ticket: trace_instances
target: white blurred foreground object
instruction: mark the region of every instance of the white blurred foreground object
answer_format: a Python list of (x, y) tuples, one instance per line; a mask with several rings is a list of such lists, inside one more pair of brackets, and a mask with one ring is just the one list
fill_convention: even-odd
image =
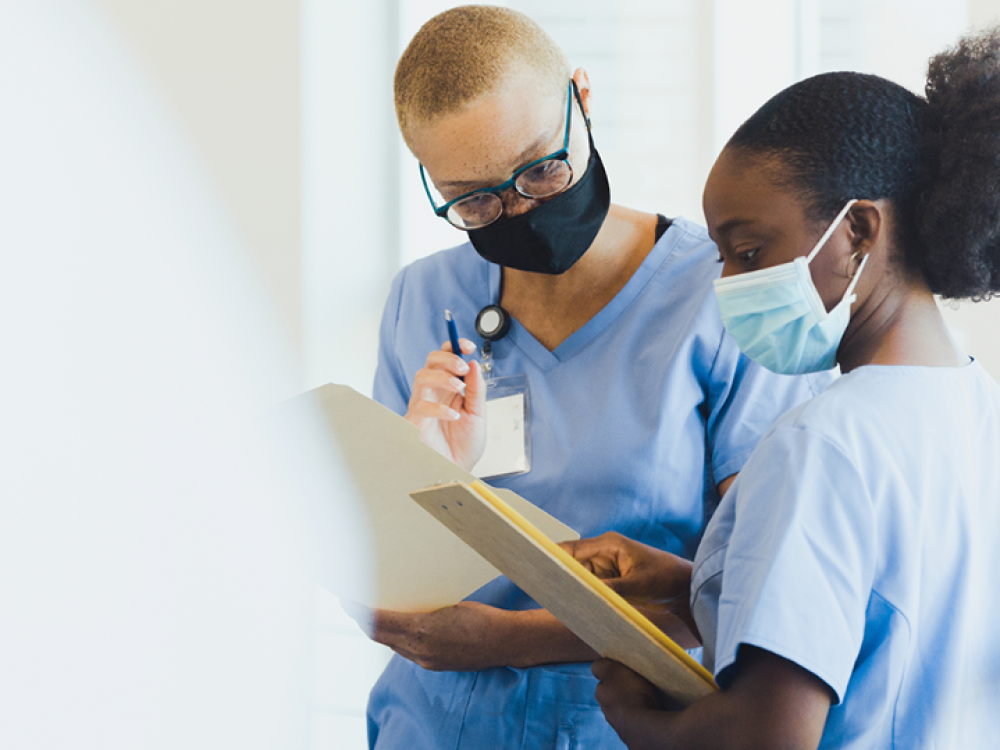
[[(366, 518), (372, 552), (371, 581), (360, 579), (354, 566), (323, 566), (317, 580), (336, 595), (372, 607), (404, 611), (429, 611), (456, 604), (499, 575), (497, 569), (413, 502), (409, 493), (440, 483), (477, 481), (475, 477), (419, 440), (419, 429), (389, 409), (343, 385), (327, 384), (284, 403), (275, 415), (295, 419), (298, 425), (322, 413), (319, 427), (328, 431), (329, 439), (299, 446), (304, 468), (312, 476), (323, 469), (328, 442), (333, 441), (343, 459), (345, 473), (352, 479), (355, 491), (349, 494), (358, 501), (354, 514)], [(579, 539), (579, 534), (544, 511), (507, 489), (492, 490), (556, 542)]]
[[(14, 749), (300, 748), (309, 744), (311, 586), (306, 573), (322, 549), (323, 563), (366, 570), (363, 529), (328, 503), (345, 492), (332, 457), (316, 475), (290, 480), (273, 441), (253, 418), (260, 409), (296, 390), (291, 362), (220, 207), (150, 87), (95, 9), (81, 0), (1, 0), (0, 25), (0, 373), (0, 747)], [(304, 422), (297, 437), (310, 445), (325, 438)]]

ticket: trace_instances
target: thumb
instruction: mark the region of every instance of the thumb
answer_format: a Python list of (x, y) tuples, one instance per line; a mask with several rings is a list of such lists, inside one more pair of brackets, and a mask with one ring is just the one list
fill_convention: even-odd
[(485, 415), (486, 393), (486, 386), (479, 362), (473, 360), (469, 362), (469, 371), (465, 378), (464, 409), (473, 416), (481, 417)]
[(627, 599), (642, 599), (648, 596), (648, 592), (649, 586), (645, 576), (637, 575), (628, 575), (630, 576), (601, 579), (601, 582), (605, 584), (621, 597)]

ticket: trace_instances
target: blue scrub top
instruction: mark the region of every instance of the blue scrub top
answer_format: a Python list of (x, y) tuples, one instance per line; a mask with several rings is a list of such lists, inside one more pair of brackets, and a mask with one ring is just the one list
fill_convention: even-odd
[(740, 644), (751, 644), (795, 662), (823, 680), (836, 695), (821, 741), (822, 748), (994, 748), (1000, 736), (1000, 599), (995, 578), (1000, 567), (1000, 389), (975, 362), (961, 368), (865, 366), (842, 377), (820, 397), (788, 413), (772, 427), (723, 500), (697, 553), (692, 588), (692, 609), (705, 642), (705, 661), (722, 686), (729, 684)]
[[(588, 537), (612, 530), (657, 547), (691, 558), (718, 500), (716, 484), (740, 470), (762, 435), (779, 414), (823, 390), (833, 376), (786, 377), (768, 372), (744, 357), (723, 330), (711, 282), (719, 276), (718, 252), (703, 228), (678, 218), (664, 234), (626, 285), (603, 310), (551, 352), (514, 319), (507, 337), (492, 345), (496, 376), (526, 374), (530, 388), (532, 471), (491, 482), (512, 489)], [(622, 747), (596, 706), (588, 663), (522, 670), (502, 668), (475, 673), (432, 673), (395, 656), (373, 691), (369, 706), (369, 740), (379, 748), (525, 748), (589, 746)], [(468, 243), (415, 262), (394, 279), (382, 322), (374, 398), (400, 414), (405, 414), (414, 376), (447, 337), (443, 310), (450, 309), (462, 336), (482, 345), (473, 325), (480, 308), (500, 300), (500, 267), (484, 261)], [(470, 598), (505, 609), (532, 608), (535, 602), (502, 576)]]

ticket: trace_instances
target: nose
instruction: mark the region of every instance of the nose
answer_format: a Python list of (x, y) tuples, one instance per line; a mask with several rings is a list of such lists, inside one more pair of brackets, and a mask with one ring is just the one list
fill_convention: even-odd
[(502, 218), (511, 218), (529, 211), (542, 203), (543, 201), (522, 196), (517, 190), (512, 187), (504, 192), (500, 195), (503, 206)]

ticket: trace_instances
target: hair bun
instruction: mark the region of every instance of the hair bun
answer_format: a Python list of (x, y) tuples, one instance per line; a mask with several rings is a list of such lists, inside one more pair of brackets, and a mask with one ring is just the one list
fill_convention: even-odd
[(928, 138), (934, 149), (935, 176), (930, 186), (921, 196), (917, 219), (923, 254), (920, 265), (932, 290), (946, 297), (984, 299), (1000, 293), (1000, 28), (989, 32), (964, 38), (953, 48), (935, 56), (930, 60), (926, 86), (928, 109)]

